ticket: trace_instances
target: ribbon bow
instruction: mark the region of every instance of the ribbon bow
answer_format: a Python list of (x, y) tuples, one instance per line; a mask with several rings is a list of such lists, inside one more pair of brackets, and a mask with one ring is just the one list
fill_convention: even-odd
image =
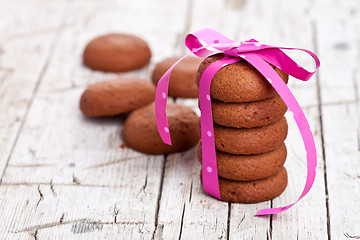
[[(155, 109), (157, 125), (159, 133), (164, 143), (171, 145), (171, 141), (166, 114), (166, 106), (170, 73), (179, 62), (192, 53), (200, 57), (206, 57), (218, 53), (224, 53), (225, 57), (213, 63), (204, 70), (199, 82), (199, 98), (201, 109), (201, 130), (203, 165), (202, 171), (203, 181), (203, 189), (209, 194), (220, 199), (215, 147), (210, 92), (210, 84), (213, 77), (219, 69), (227, 65), (240, 61), (244, 59), (256, 68), (269, 82), (277, 92), (291, 111), (299, 129), (305, 146), (307, 161), (307, 177), (304, 189), (298, 200), (291, 204), (284, 207), (264, 209), (260, 210), (256, 215), (263, 215), (279, 213), (285, 211), (294, 205), (308, 193), (312, 186), (315, 178), (317, 162), (316, 150), (313, 136), (306, 118), (301, 108), (293, 95), (287, 86), (275, 71), (268, 63), (270, 63), (283, 71), (296, 78), (301, 80), (306, 81), (313, 75), (320, 66), (320, 62), (316, 55), (310, 51), (303, 49), (278, 47), (262, 44), (253, 39), (244, 42), (238, 43), (211, 29), (205, 28), (186, 36), (185, 44), (192, 51), (180, 59), (165, 73), (159, 81), (157, 87), (155, 101)], [(316, 65), (316, 70), (313, 72), (309, 72), (300, 66), (284, 53), (281, 49), (304, 51), (314, 58)]]

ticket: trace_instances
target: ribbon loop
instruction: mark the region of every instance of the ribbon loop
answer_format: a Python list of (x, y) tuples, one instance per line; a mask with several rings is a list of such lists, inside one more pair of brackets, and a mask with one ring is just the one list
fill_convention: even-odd
[[(161, 137), (164, 142), (171, 145), (171, 141), (166, 114), (166, 106), (170, 73), (181, 60), (192, 53), (200, 57), (206, 57), (218, 53), (223, 53), (225, 57), (215, 62), (206, 68), (200, 79), (199, 88), (199, 99), (201, 107), (201, 127), (203, 175), (203, 185), (205, 192), (215, 197), (220, 199), (217, 170), (215, 144), (214, 145), (213, 122), (211, 110), (210, 85), (211, 81), (216, 72), (226, 65), (231, 64), (244, 59), (252, 65), (268, 80), (284, 101), (293, 115), (302, 136), (306, 152), (307, 162), (307, 177), (304, 189), (297, 201), (285, 207), (264, 209), (260, 210), (256, 215), (262, 215), (279, 213), (285, 211), (294, 205), (308, 193), (312, 186), (315, 178), (317, 161), (315, 144), (312, 133), (306, 118), (301, 108), (293, 95), (287, 86), (275, 71), (268, 63), (272, 64), (295, 78), (306, 81), (315, 73), (320, 66), (320, 61), (314, 53), (305, 49), (279, 47), (262, 44), (254, 39), (238, 43), (224, 36), (215, 30), (204, 28), (187, 36), (185, 40), (185, 45), (192, 51), (186, 55), (175, 63), (162, 77), (159, 81), (157, 87), (155, 101), (155, 111), (158, 130)], [(281, 49), (292, 50), (298, 50), (307, 53), (314, 58), (316, 66), (316, 70), (312, 72), (307, 71), (285, 54)]]

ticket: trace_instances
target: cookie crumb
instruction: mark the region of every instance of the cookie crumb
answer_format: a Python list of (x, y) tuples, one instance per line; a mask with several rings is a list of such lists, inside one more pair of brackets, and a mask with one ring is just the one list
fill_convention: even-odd
[(121, 143), (119, 147), (122, 149), (127, 147), (126, 146), (125, 143), (122, 143), (122, 145)]

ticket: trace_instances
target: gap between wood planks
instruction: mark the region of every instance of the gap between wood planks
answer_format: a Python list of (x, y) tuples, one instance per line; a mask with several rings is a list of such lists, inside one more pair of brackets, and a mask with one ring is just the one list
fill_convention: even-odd
[(47, 56), (45, 58), (44, 64), (41, 68), (39, 75), (36, 79), (34, 88), (32, 94), (32, 95), (25, 111), (25, 113), (22, 119), (14, 141), (12, 145), (2, 173), (0, 179), (0, 185), (2, 184), (2, 180), (9, 162), (12, 156), (14, 150), (27, 118), (31, 107), (36, 96), (40, 85), (43, 79), (43, 77), (48, 67), (52, 57), (55, 49), (58, 43), (58, 39), (59, 39), (64, 29), (64, 24), (68, 15), (68, 11), (71, 6), (72, 5), (68, 2), (66, 6), (64, 8), (61, 16), (59, 25), (57, 26), (49, 48)]
[[(326, 157), (324, 140), (323, 129), (322, 108), (322, 101), (320, 87), (320, 76), (318, 71), (315, 77), (316, 87), (317, 91), (318, 105), (319, 116), (320, 128), (320, 134), (322, 150), (323, 160), (323, 167), (324, 171), (323, 178), (324, 176), (325, 194), (326, 211), (327, 223), (327, 230), (328, 240), (330, 240), (331, 239), (330, 222), (329, 203), (328, 198), (328, 190), (326, 162)], [(312, 30), (314, 52), (317, 56), (318, 55), (318, 51), (317, 26), (314, 20), (311, 22)]]
[(155, 227), (152, 235), (152, 239), (156, 239), (155, 238), (156, 231), (158, 227), (158, 218), (160, 206), (162, 193), (164, 178), (165, 170), (167, 159), (167, 155), (164, 155), (162, 166), (162, 170), (160, 179), (159, 194), (157, 200), (155, 215), (155, 219), (154, 223)]

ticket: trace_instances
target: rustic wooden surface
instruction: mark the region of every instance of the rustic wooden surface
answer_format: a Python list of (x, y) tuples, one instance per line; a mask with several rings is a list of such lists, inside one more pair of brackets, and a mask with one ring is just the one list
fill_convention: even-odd
[[(356, 0), (277, 1), (257, 0), (194, 0), (110, 1), (80, 0), (50, 1), (0, 0), (0, 239), (235, 239), (360, 239), (360, 98), (360, 2)], [(280, 197), (268, 202), (250, 205), (224, 203), (204, 194), (199, 179), (200, 164), (196, 160), (195, 150), (166, 156), (150, 156), (119, 147), (122, 143), (121, 134), (124, 117), (89, 119), (82, 116), (78, 109), (79, 98), (86, 85), (118, 75), (92, 71), (82, 66), (81, 57), (84, 46), (92, 37), (109, 32), (125, 32), (139, 35), (148, 41), (153, 51), (152, 63), (143, 69), (123, 74), (149, 78), (155, 63), (167, 56), (185, 54), (184, 40), (185, 34), (203, 27), (211, 27), (238, 41), (254, 38), (264, 43), (312, 49), (320, 57), (322, 65), (318, 73), (308, 83), (291, 79), (289, 85), (307, 115), (314, 134), (318, 153), (317, 177), (313, 189), (299, 204), (284, 213), (272, 216), (256, 217), (252, 216), (261, 208), (283, 206), (296, 200), (302, 190), (306, 175), (306, 159), (300, 136), (294, 122), (289, 116), (288, 157), (286, 165), (289, 175), (289, 186)], [(310, 70), (314, 67), (310, 58), (300, 54), (291, 54)], [(175, 99), (180, 103), (197, 108), (197, 100)]]

